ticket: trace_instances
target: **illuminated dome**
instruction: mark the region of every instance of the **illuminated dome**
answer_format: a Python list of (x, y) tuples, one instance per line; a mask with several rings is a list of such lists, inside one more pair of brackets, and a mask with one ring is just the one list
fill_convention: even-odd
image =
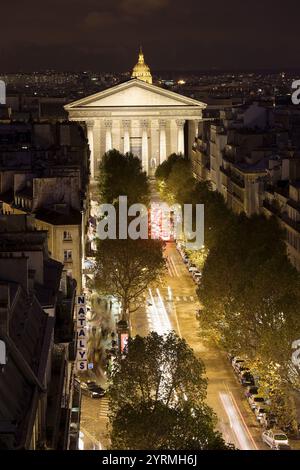
[(136, 78), (146, 82), (152, 84), (152, 77), (149, 66), (145, 63), (144, 58), (144, 57), (141, 46), (140, 48), (138, 62), (133, 69), (132, 76), (130, 77), (135, 78)]

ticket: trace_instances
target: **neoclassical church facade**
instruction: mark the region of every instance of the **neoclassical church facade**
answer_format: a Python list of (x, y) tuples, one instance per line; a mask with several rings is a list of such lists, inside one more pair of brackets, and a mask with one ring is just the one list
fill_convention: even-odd
[(69, 116), (69, 120), (82, 122), (86, 123), (91, 154), (91, 178), (94, 179), (97, 173), (101, 159), (104, 153), (114, 148), (124, 153), (131, 152), (141, 159), (143, 168), (149, 175), (153, 175), (157, 166), (161, 163), (172, 153), (187, 153), (194, 140), (205, 104), (196, 100), (181, 95), (152, 84), (152, 78), (150, 70), (145, 62), (143, 53), (140, 48), (138, 61), (133, 70), (130, 80), (100, 92), (76, 101), (65, 106)]

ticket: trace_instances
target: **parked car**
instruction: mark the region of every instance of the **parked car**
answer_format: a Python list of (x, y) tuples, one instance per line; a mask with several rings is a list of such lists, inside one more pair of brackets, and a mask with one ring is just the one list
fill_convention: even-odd
[(85, 395), (91, 398), (100, 398), (104, 396), (106, 392), (103, 388), (96, 384), (96, 382), (92, 381), (88, 381), (90, 382), (81, 382), (81, 388), (83, 395)]
[(239, 363), (235, 366), (235, 370), (238, 375), (240, 375), (247, 372), (248, 373), (250, 373), (250, 369), (243, 363)]
[(227, 357), (230, 363), (232, 363), (233, 359), (235, 358), (234, 354), (230, 353), (227, 353)]
[(269, 446), (273, 448), (275, 446), (283, 444), (288, 445), (289, 445), (288, 437), (287, 436), (282, 430), (278, 429), (268, 429), (270, 430), (265, 430), (262, 434), (262, 440)]
[(275, 427), (277, 423), (276, 416), (272, 413), (268, 411), (269, 412), (264, 413), (261, 419), (260, 424), (266, 429), (270, 429)]
[(245, 360), (237, 356), (235, 356), (232, 360), (232, 365), (234, 368), (235, 364), (240, 363), (244, 363), (245, 361)]
[(261, 421), (261, 425), (266, 429), (270, 429), (275, 428), (277, 424), (277, 420), (276, 416), (272, 413), (271, 412), (269, 413), (265, 413), (262, 418)]
[(183, 261), (186, 265), (187, 264), (189, 260), (189, 258), (187, 254), (183, 253), (182, 255)]
[(272, 446), (272, 450), (292, 450), (291, 446), (289, 444), (285, 444), (281, 443), (282, 444), (279, 444)]
[(195, 282), (199, 281), (201, 279), (202, 275), (203, 274), (199, 271), (193, 271), (192, 275)]
[(251, 395), (248, 399), (249, 404), (252, 410), (255, 410), (255, 408), (260, 407), (264, 405), (265, 401), (264, 397), (263, 397), (259, 395)]
[(254, 412), (255, 414), (255, 416), (258, 422), (261, 424), (261, 422), (263, 418), (263, 417), (266, 413), (267, 412), (267, 408), (263, 407), (258, 406), (260, 407), (255, 408)]
[(188, 268), (188, 270), (191, 274), (192, 273), (199, 270), (198, 269), (194, 264), (191, 264)]
[(250, 386), (255, 384), (255, 381), (253, 376), (249, 371), (245, 371), (240, 374), (239, 374), (238, 378), (240, 382), (243, 386)]
[(245, 391), (245, 395), (247, 399), (248, 398), (253, 395), (258, 395), (258, 387), (255, 385), (251, 385), (247, 386), (247, 387)]
[[(241, 369), (241, 372), (247, 368), (246, 363), (244, 360), (239, 360), (241, 361), (238, 361), (234, 363), (233, 362), (233, 367), (236, 373), (238, 373)], [(243, 369), (240, 368), (245, 368)]]
[(88, 379), (89, 380), (84, 381), (86, 382), (81, 382), (81, 386), (84, 387), (88, 387), (97, 385), (96, 381)]

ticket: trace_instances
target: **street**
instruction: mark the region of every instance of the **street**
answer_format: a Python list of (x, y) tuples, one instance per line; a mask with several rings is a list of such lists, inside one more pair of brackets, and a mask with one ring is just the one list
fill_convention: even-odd
[[(181, 337), (185, 339), (193, 349), (195, 353), (205, 364), (208, 381), (208, 388), (207, 401), (216, 413), (218, 420), (217, 428), (222, 434), (227, 443), (232, 443), (241, 450), (267, 450), (268, 448), (261, 440), (261, 430), (243, 394), (244, 390), (236, 378), (225, 353), (206, 341), (201, 336), (201, 331), (195, 313), (198, 306), (195, 285), (192, 278), (177, 251), (174, 243), (167, 243), (165, 252), (167, 268), (165, 275), (159, 278), (157, 285), (148, 289), (144, 296), (144, 305), (131, 316), (132, 334), (145, 336), (151, 331), (157, 331), (160, 335), (173, 330)], [(105, 397), (98, 400), (83, 396), (81, 424), (82, 439), (81, 446), (85, 449), (105, 449), (108, 445), (107, 429), (108, 399)]]
[[(131, 317), (132, 335), (146, 336), (151, 331), (155, 331), (160, 334), (173, 330), (191, 346), (195, 354), (204, 362), (208, 380), (207, 401), (216, 413), (218, 420), (217, 428), (222, 434), (226, 442), (234, 444), (236, 448), (243, 450), (269, 449), (261, 440), (261, 430), (244, 396), (244, 389), (238, 381), (228, 360), (225, 353), (221, 351), (213, 344), (208, 344), (207, 339), (202, 337), (199, 323), (195, 315), (199, 304), (196, 293), (196, 286), (173, 242), (168, 242), (165, 249), (166, 269), (164, 275), (159, 276), (156, 286), (149, 286), (148, 291), (144, 293), (142, 307), (135, 311)], [(83, 396), (81, 425), (82, 437), (82, 445), (84, 449), (103, 449), (108, 447), (107, 427), (108, 399), (104, 398), (96, 400)], [(153, 202), (159, 202), (159, 197), (153, 179), (151, 183), (151, 198)], [(111, 321), (106, 317), (97, 313), (91, 324), (98, 327), (103, 320)], [(100, 369), (98, 364), (94, 364), (94, 369)]]
[(261, 441), (261, 430), (243, 395), (244, 389), (238, 382), (228, 361), (225, 354), (212, 345), (208, 345), (201, 337), (201, 332), (195, 314), (198, 305), (195, 286), (193, 280), (175, 247), (175, 243), (167, 243), (166, 252), (168, 269), (164, 277), (160, 279), (158, 287), (149, 289), (145, 301), (145, 307), (132, 314), (132, 322), (133, 334), (147, 335), (149, 331), (154, 330), (162, 334), (174, 329), (178, 335), (185, 339), (192, 348), (197, 356), (202, 359), (205, 364), (208, 381), (208, 403), (214, 410), (218, 418), (218, 427), (226, 441), (234, 444), (237, 448), (245, 450), (268, 449)]

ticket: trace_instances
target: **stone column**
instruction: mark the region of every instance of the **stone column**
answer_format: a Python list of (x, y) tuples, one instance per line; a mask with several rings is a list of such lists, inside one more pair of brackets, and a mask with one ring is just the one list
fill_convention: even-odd
[(148, 121), (144, 119), (141, 123), (142, 135), (142, 165), (144, 172), (145, 170), (148, 175), (149, 166), (149, 162), (148, 143)]
[(94, 179), (95, 173), (95, 164), (94, 145), (94, 120), (90, 120), (86, 122), (87, 130), (87, 134), (90, 152), (90, 171), (91, 179)]
[(124, 134), (124, 146), (123, 148), (124, 154), (130, 152), (130, 126), (131, 122), (130, 120), (126, 120), (122, 122), (123, 126)]
[(195, 129), (195, 138), (198, 138), (199, 130), (199, 124), (200, 120), (199, 119), (195, 119), (194, 121)]
[(184, 126), (185, 120), (179, 119), (181, 120), (176, 120), (177, 128), (177, 152), (180, 154), (184, 155)]
[(166, 151), (166, 121), (164, 120), (160, 120), (159, 123), (160, 132), (159, 133), (159, 138), (160, 144), (159, 149), (160, 147), (159, 154), (160, 164), (167, 158)]
[(112, 120), (106, 120), (105, 119), (104, 124), (106, 130), (105, 145), (105, 151), (107, 152), (113, 148), (112, 145)]

